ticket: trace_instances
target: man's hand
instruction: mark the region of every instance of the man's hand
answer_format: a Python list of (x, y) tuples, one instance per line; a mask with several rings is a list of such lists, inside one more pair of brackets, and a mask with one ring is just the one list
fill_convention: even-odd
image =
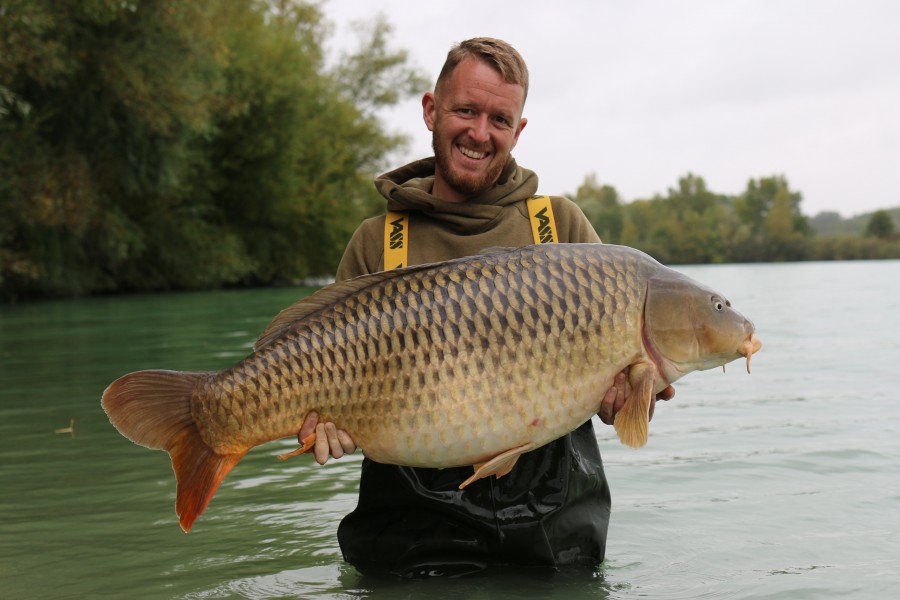
[[(616, 375), (613, 384), (604, 396), (598, 414), (603, 423), (610, 425), (614, 424), (615, 416), (624, 404), (626, 399), (631, 394), (631, 386), (628, 377), (628, 370), (627, 368)], [(656, 400), (669, 400), (675, 396), (675, 389), (670, 385), (657, 394)], [(652, 419), (655, 402), (650, 408), (650, 418)]]
[(316, 412), (313, 411), (307, 414), (298, 436), (298, 440), (301, 444), (303, 439), (314, 432), (317, 434), (314, 449), (314, 456), (317, 463), (324, 465), (330, 457), (340, 458), (345, 454), (352, 454), (358, 448), (348, 433), (343, 430), (338, 430), (332, 422), (320, 423)]

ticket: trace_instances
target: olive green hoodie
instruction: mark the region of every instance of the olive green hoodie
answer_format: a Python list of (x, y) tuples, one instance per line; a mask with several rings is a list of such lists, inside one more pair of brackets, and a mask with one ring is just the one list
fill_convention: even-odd
[[(447, 202), (432, 195), (435, 169), (434, 157), (417, 161), (376, 178), (375, 186), (387, 200), (387, 209), (393, 211), (409, 211), (408, 264), (412, 265), (446, 260), (477, 254), (486, 248), (498, 246), (517, 247), (534, 243), (525, 200), (537, 194), (538, 178), (533, 171), (519, 167), (511, 157), (496, 185), (486, 192), (461, 203)], [(365, 220), (354, 234), (346, 249), (336, 275), (337, 281), (383, 270), (385, 215)], [(551, 200), (559, 242), (600, 242), (599, 238), (579, 208), (571, 200), (555, 196)]]

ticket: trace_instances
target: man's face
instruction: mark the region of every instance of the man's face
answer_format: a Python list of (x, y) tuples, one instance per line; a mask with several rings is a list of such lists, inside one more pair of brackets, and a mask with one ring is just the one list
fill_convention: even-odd
[(432, 93), (426, 93), (423, 99), (424, 119), (433, 136), (433, 144), (436, 160), (436, 171), (433, 195), (448, 201), (461, 202), (490, 188), (495, 185), (527, 121), (521, 117), (525, 94), (523, 86), (506, 83), (497, 71), (479, 60), (469, 58), (460, 63), (449, 78)]

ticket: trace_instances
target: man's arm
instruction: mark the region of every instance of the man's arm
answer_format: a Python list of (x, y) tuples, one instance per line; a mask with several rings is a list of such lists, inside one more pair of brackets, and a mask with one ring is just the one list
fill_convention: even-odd
[(382, 269), (384, 249), (383, 245), (384, 217), (376, 217), (365, 221), (357, 228), (346, 247), (336, 272), (336, 281), (343, 281), (355, 277), (376, 272)]

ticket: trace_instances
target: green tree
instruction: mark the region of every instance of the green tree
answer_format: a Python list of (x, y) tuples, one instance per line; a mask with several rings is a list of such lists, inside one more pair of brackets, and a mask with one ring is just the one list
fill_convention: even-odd
[(803, 242), (814, 234), (806, 216), (801, 211), (802, 194), (791, 190), (785, 176), (773, 176), (749, 180), (745, 191), (733, 201), (734, 213), (737, 220), (733, 232), (726, 245), (726, 254), (729, 260), (737, 261), (770, 260), (796, 260), (803, 257), (807, 244)]
[(804, 256), (803, 233), (797, 230), (797, 224), (792, 209), (791, 195), (786, 185), (779, 188), (774, 197), (770, 208), (764, 220), (764, 224), (767, 241), (767, 257), (771, 260), (799, 260)]
[(742, 223), (748, 226), (754, 234), (764, 234), (766, 216), (771, 209), (776, 196), (782, 189), (787, 190), (791, 217), (794, 221), (794, 230), (804, 235), (808, 235), (812, 232), (807, 219), (801, 212), (802, 193), (791, 191), (787, 179), (782, 175), (749, 180), (745, 192), (736, 199), (734, 205), (737, 216)]
[(410, 67), (408, 50), (389, 48), (392, 28), (382, 13), (370, 21), (357, 21), (352, 24), (358, 35), (358, 44), (353, 52), (343, 52), (333, 74), (338, 82), (338, 86), (353, 105), (369, 118), (377, 118), (377, 110), (394, 105), (404, 98), (421, 93), (429, 88), (432, 82), (418, 70)]
[(667, 218), (661, 229), (657, 229), (657, 243), (666, 247), (665, 252), (668, 262), (691, 263), (721, 262), (723, 254), (721, 247), (723, 239), (724, 209), (719, 196), (709, 191), (703, 178), (690, 173), (679, 179), (677, 188), (670, 188), (661, 213)]
[(768, 237), (775, 242), (783, 242), (791, 240), (795, 237), (795, 230), (793, 216), (791, 211), (790, 196), (786, 187), (782, 186), (775, 195), (770, 208), (767, 213), (764, 220), (764, 226)]
[(888, 239), (892, 237), (895, 231), (893, 221), (889, 212), (885, 210), (879, 210), (873, 213), (866, 227), (865, 236), (883, 239)]
[(602, 240), (607, 243), (621, 243), (624, 220), (624, 213), (623, 204), (617, 191), (613, 186), (598, 183), (596, 174), (589, 174), (584, 180), (572, 198), (580, 207)]
[[(168, 245), (190, 253), (196, 234), (187, 239), (176, 229), (202, 210), (182, 211), (186, 179), (199, 162), (191, 141), (212, 132), (211, 105), (220, 87), (218, 50), (221, 44), (215, 7), (201, 3), (157, 2), (153, 3), (12, 1), (4, 3), (0, 28), (0, 77), (15, 99), (14, 108), (0, 117), (1, 178), (9, 182), (2, 209), (5, 223), (4, 253), (29, 266), (24, 270), (2, 265), (4, 292), (67, 294), (117, 288), (130, 261)], [(145, 277), (157, 281), (168, 265), (158, 259)]]
[(655, 222), (654, 207), (656, 200), (639, 199), (627, 204), (625, 208), (625, 216), (622, 231), (621, 244), (641, 249), (653, 255), (659, 257), (646, 243), (646, 232), (650, 231)]
[(359, 50), (332, 70), (326, 69), (322, 50), (326, 29), (319, 7), (309, 2), (247, 0), (125, 1), (111, 0), (4, 0), (0, 2), (0, 295), (66, 295), (113, 290), (205, 287), (233, 283), (267, 283), (333, 271), (351, 229), (375, 206), (371, 175), (405, 139), (384, 131), (376, 111), (406, 96), (422, 79), (406, 65), (405, 53), (389, 49), (390, 27), (381, 20), (361, 40)]

